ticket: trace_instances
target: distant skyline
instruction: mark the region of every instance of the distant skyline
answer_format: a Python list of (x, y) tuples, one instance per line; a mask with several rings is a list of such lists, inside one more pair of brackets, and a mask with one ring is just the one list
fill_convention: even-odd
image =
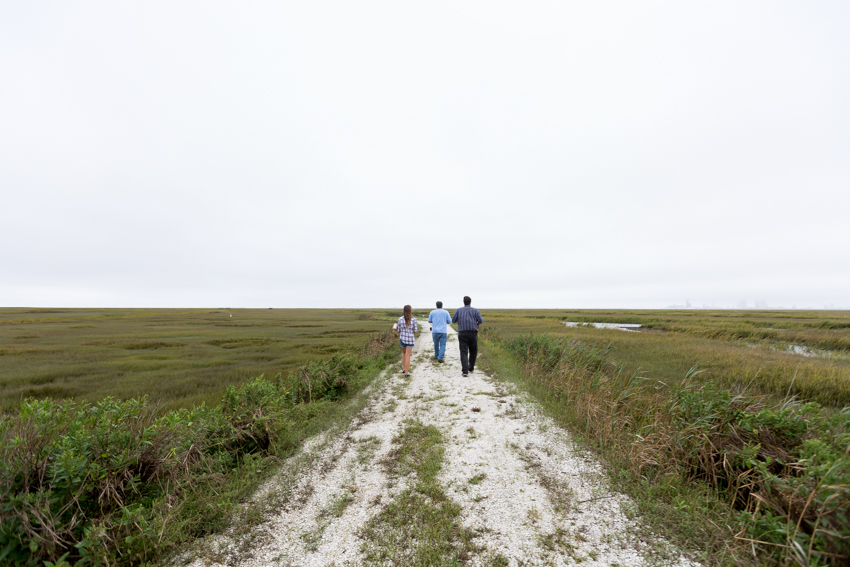
[(100, 2), (49, 3), (36, 0), (0, 4), (0, 204), (0, 306), (135, 307), (395, 307), (443, 302), (454, 307), (467, 294), (482, 308), (660, 308), (681, 304), (729, 306), (744, 300), (788, 307), (850, 306), (850, 14), (848, 2), (591, 3), (379, 2), (126, 3)]
[(694, 303), (687, 301), (683, 304), (670, 304), (662, 309), (711, 309), (734, 310), (850, 310), (850, 306), (845, 306), (829, 303), (822, 306), (812, 305), (799, 305), (793, 304), (789, 306), (785, 305), (772, 305), (760, 300), (750, 301), (741, 301), (734, 303), (720, 304), (701, 302), (703, 303)]

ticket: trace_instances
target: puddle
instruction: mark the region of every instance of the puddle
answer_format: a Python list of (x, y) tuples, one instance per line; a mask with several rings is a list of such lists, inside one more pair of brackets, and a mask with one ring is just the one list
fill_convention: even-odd
[(583, 323), (575, 322), (563, 322), (568, 327), (591, 326), (596, 328), (605, 329), (614, 329), (629, 332), (637, 332), (642, 325), (640, 324), (618, 323), (600, 322)]
[(786, 347), (788, 351), (808, 357), (818, 356), (817, 354), (810, 349), (806, 347), (798, 345), (793, 345)]
[(816, 358), (839, 361), (850, 361), (850, 354), (843, 351), (833, 351), (816, 349), (800, 345), (788, 345), (784, 347), (780, 346), (770, 346), (769, 349), (782, 351), (799, 355), (809, 358)]

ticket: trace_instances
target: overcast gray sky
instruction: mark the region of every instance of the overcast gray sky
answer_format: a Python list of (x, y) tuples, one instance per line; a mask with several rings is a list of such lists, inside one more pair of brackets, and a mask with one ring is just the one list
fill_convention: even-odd
[(426, 306), (439, 299), (454, 307), (466, 293), (481, 307), (662, 307), (676, 303), (731, 305), (743, 300), (798, 307), (850, 304), (850, 2), (326, 2), (2, 2), (0, 10), (0, 306), (303, 307)]

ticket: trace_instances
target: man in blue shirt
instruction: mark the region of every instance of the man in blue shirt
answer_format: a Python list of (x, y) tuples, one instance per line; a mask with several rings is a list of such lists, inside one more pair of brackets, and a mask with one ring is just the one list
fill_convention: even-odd
[(463, 298), (464, 306), (456, 310), (451, 322), (458, 322), (458, 340), (459, 342), (462, 371), (464, 377), (468, 376), (468, 372), (473, 372), (475, 363), (477, 356), (477, 338), (479, 326), (484, 322), (478, 309), (471, 307), (471, 299), (468, 295)]
[(427, 320), (432, 324), (432, 336), (434, 344), (435, 353), (435, 357), (440, 363), (444, 362), (443, 358), (445, 353), (447, 337), (447, 326), (451, 321), (451, 317), (448, 311), (442, 309), (443, 304), (440, 300), (436, 302), (437, 309), (431, 311)]

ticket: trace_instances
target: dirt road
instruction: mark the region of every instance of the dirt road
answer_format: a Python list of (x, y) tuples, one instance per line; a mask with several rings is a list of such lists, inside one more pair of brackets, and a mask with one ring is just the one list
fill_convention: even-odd
[(417, 340), (411, 378), (405, 379), (395, 367), (374, 393), (371, 402), (350, 424), (335, 433), (311, 440), (280, 474), (257, 493), (256, 500), (273, 499), (282, 503), (248, 530), (235, 527), (232, 533), (203, 542), (190, 552), (194, 565), (264, 566), (269, 565), (315, 566), (439, 564), (502, 565), (694, 565), (676, 550), (641, 527), (628, 498), (611, 491), (599, 462), (572, 442), (569, 434), (539, 413), (531, 401), (477, 369), (464, 379), (461, 374), (457, 339), (451, 331), (444, 365), (434, 360), (431, 336), (426, 330)]

